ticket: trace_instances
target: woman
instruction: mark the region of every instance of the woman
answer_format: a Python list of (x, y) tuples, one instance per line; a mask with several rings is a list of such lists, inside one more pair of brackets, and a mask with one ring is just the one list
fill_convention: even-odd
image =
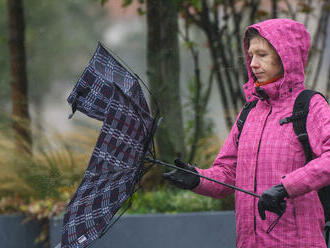
[[(238, 127), (234, 125), (224, 145), (220, 151), (211, 168), (202, 170), (176, 160), (177, 165), (196, 171), (200, 174), (262, 195), (260, 200), (244, 193), (235, 191), (235, 207), (237, 239), (237, 247), (241, 248), (270, 247), (292, 247), (296, 248), (309, 247), (326, 247), (323, 236), (324, 220), (323, 209), (318, 197), (317, 190), (329, 184), (330, 180), (330, 111), (326, 101), (318, 94), (312, 97), (306, 125), (310, 144), (315, 158), (305, 165), (305, 154), (291, 125), (280, 125), (279, 120), (291, 115), (294, 102), (297, 96), (304, 88), (304, 68), (306, 64), (310, 45), (310, 37), (304, 26), (298, 22), (286, 19), (273, 19), (252, 25), (247, 28), (244, 37), (244, 48), (249, 79), (243, 87), (248, 102), (253, 101), (259, 98), (257, 105), (252, 109), (248, 116), (238, 142)], [(196, 193), (218, 198), (231, 194), (233, 190), (193, 175), (175, 170), (164, 175), (170, 181), (181, 188), (191, 189)], [(267, 229), (275, 222), (279, 215), (281, 217), (271, 233), (267, 233)]]

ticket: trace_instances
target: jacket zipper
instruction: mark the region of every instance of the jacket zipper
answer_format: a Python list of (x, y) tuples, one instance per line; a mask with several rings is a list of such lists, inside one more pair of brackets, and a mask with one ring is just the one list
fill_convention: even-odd
[[(254, 193), (256, 193), (257, 189), (257, 181), (256, 177), (257, 179), (256, 174), (257, 168), (255, 168), (255, 172), (254, 185)], [(258, 159), (260, 147), (261, 141), (261, 137), (260, 139), (257, 152), (257, 157), (256, 166), (258, 163)], [(256, 216), (254, 213), (254, 231), (256, 234)]]
[[(261, 141), (263, 134), (265, 125), (269, 116), (272, 112), (272, 106), (270, 106), (270, 109), (267, 115), (266, 120), (264, 123), (263, 128), (259, 142), (258, 147), (257, 153), (257, 157), (255, 170), (254, 187), (254, 193), (256, 193), (257, 189), (257, 174), (256, 176), (258, 161), (259, 153), (260, 149)], [(254, 213), (254, 231), (256, 234), (256, 219), (255, 210)]]

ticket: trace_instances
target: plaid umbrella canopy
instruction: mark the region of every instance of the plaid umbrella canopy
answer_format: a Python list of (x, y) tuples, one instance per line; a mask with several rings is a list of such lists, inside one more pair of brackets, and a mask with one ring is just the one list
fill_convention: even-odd
[(82, 181), (67, 207), (63, 222), (62, 237), (61, 243), (56, 247), (87, 247), (93, 241), (103, 235), (111, 224), (114, 216), (121, 206), (134, 192), (136, 183), (140, 180), (143, 173), (143, 165), (144, 159), (149, 150), (155, 128), (155, 118), (152, 117), (137, 78), (124, 67), (99, 43), (93, 56), (74, 88), (68, 99), (73, 111), (70, 119), (76, 110), (103, 122), (102, 128)]
[(114, 216), (135, 190), (135, 186), (147, 170), (143, 165), (145, 161), (187, 172), (217, 183), (259, 198), (260, 196), (252, 192), (213, 179), (156, 159), (151, 145), (157, 124), (158, 116), (152, 117), (139, 82), (139, 77), (130, 71), (120, 63), (99, 43), (95, 53), (67, 99), (73, 111), (69, 118), (78, 110), (90, 117), (104, 122), (99, 137), (80, 185), (68, 205), (64, 216), (61, 242), (54, 248), (86, 248), (94, 241), (105, 233), (114, 222)]

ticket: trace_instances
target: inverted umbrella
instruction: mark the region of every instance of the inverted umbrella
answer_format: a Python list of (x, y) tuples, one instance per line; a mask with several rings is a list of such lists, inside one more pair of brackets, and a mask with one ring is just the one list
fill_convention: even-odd
[[(156, 160), (152, 144), (153, 136), (156, 130), (158, 115), (152, 117), (139, 82), (139, 77), (118, 61), (99, 43), (97, 48), (91, 60), (76, 84), (68, 99), (68, 101), (72, 108), (70, 119), (77, 110), (104, 123), (83, 178), (80, 185), (69, 203), (63, 221), (62, 236), (61, 243), (55, 247), (72, 248), (83, 248), (88, 246), (107, 231), (114, 221), (114, 216), (135, 190), (136, 185), (146, 171), (143, 163), (147, 161), (185, 171), (184, 169)], [(257, 197), (261, 196), (236, 187), (206, 177), (200, 176), (212, 181)]]

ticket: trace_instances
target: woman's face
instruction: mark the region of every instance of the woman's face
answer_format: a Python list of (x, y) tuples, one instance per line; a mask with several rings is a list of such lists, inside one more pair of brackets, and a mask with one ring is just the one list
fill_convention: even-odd
[(258, 82), (265, 82), (283, 74), (283, 67), (280, 59), (273, 47), (269, 44), (267, 40), (266, 40), (260, 36), (256, 36), (250, 40), (250, 45), (248, 50), (248, 54), (251, 60), (250, 65), (252, 71), (256, 78)]

